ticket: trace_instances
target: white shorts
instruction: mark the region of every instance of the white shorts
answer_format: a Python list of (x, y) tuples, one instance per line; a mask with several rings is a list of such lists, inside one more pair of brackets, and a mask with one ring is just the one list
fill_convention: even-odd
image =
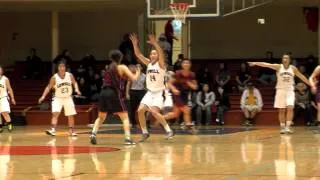
[(173, 102), (172, 95), (167, 89), (165, 92), (165, 98), (163, 107), (165, 108), (166, 107), (172, 107), (173, 106)]
[(54, 113), (58, 112), (60, 113), (63, 107), (65, 116), (71, 116), (77, 114), (76, 111), (74, 103), (72, 97), (62, 98), (54, 97), (52, 103), (52, 112)]
[(163, 108), (164, 104), (164, 91), (159, 91), (155, 92), (147, 91), (147, 92), (141, 101), (141, 103), (139, 104), (143, 104), (149, 107), (149, 108), (152, 107), (157, 107), (161, 109)]
[(10, 113), (10, 108), (9, 99), (6, 97), (4, 97), (0, 99), (0, 113), (6, 112)]
[(274, 105), (275, 108), (287, 108), (289, 106), (294, 106), (295, 102), (295, 92), (292, 90), (287, 90), (277, 89), (276, 92), (275, 100)]

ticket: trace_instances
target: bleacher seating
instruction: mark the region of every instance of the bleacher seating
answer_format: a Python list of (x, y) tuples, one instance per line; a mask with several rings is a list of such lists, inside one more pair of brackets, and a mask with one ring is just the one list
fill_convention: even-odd
[[(46, 65), (46, 72), (43, 76), (38, 78), (40, 80), (32, 80), (20, 79), (23, 75), (24, 69), (24, 62), (18, 62), (15, 67), (13, 72), (9, 74), (11, 81), (12, 86), (15, 92), (15, 97), (17, 104), (16, 106), (12, 106), (12, 114), (16, 117), (24, 117), (28, 125), (46, 125), (50, 124), (51, 118), (51, 109), (41, 110), (37, 102), (48, 82), (50, 77), (49, 65)], [(77, 125), (86, 125), (92, 122), (96, 117), (97, 113), (95, 104), (90, 104), (88, 105), (77, 105), (76, 107), (77, 111), (76, 122)], [(66, 125), (67, 121), (62, 112), (62, 116), (60, 116), (59, 124)], [(49, 94), (45, 102), (50, 105), (51, 95)]]
[[(46, 70), (47, 74), (40, 78), (40, 80), (20, 80), (23, 74), (20, 72), (24, 72), (24, 62), (18, 62), (15, 67), (14, 70), (10, 76), (12, 78), (11, 82), (14, 89), (15, 90), (17, 105), (12, 108), (13, 113), (16, 115), (25, 116), (28, 125), (46, 125), (50, 123), (50, 118), (51, 116), (50, 109), (46, 110), (40, 110), (37, 104), (37, 101), (46, 85), (50, 76), (50, 64), (48, 63), (44, 66)], [(256, 124), (261, 125), (278, 125), (277, 110), (273, 108), (274, 92), (274, 86), (269, 86), (259, 85), (258, 87), (262, 95), (264, 103), (263, 111), (256, 116)], [(240, 103), (241, 93), (236, 91), (230, 94), (231, 109), (226, 113), (225, 120), (226, 125), (240, 125), (243, 119), (244, 118), (240, 108)], [(77, 106), (78, 113), (77, 117), (77, 124), (87, 124), (93, 122), (97, 115), (97, 108), (93, 105), (87, 105), (83, 106)], [(201, 66), (209, 67), (210, 70), (214, 76), (218, 66), (218, 65), (223, 60), (194, 60), (193, 63), (193, 70), (196, 71)], [(228, 65), (228, 69), (232, 77), (232, 81), (234, 81), (236, 75), (239, 71), (240, 63), (250, 61), (246, 59), (236, 59), (231, 60), (224, 60)], [(102, 69), (108, 61), (98, 61), (95, 69)], [(254, 67), (249, 69), (254, 76), (254, 80), (258, 73), (258, 68)], [(66, 118), (62, 116), (59, 124), (66, 124)], [(75, 61), (72, 67), (78, 67), (80, 63)], [(48, 97), (46, 102), (50, 103), (50, 98)], [(302, 124), (303, 120), (299, 120), (298, 124)]]

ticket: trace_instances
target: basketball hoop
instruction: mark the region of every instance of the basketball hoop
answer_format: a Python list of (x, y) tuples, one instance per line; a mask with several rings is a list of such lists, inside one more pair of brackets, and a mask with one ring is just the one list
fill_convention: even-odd
[(181, 21), (183, 23), (185, 23), (186, 16), (188, 12), (189, 8), (189, 4), (187, 3), (174, 3), (170, 4), (170, 6), (172, 13), (173, 14), (175, 19)]

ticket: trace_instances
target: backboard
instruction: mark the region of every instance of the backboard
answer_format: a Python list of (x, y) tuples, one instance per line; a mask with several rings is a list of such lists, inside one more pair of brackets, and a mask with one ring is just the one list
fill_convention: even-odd
[(169, 5), (173, 3), (188, 3), (189, 5), (189, 11), (186, 17), (189, 18), (213, 17), (219, 17), (220, 15), (220, 0), (147, 0), (147, 12), (148, 18), (153, 19), (170, 19), (174, 18), (174, 16), (171, 11)]
[(206, 18), (219, 17), (223, 17), (239, 13), (268, 4), (275, 0), (147, 0), (147, 14), (148, 18), (153, 19), (173, 19), (174, 17), (170, 9), (170, 4), (175, 3), (186, 3), (190, 4), (188, 13), (185, 18)]

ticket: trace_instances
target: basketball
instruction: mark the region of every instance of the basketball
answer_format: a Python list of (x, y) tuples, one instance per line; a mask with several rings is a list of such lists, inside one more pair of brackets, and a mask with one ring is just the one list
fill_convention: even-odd
[(128, 66), (129, 70), (133, 73), (136, 73), (137, 69), (136, 65), (130, 65)]

